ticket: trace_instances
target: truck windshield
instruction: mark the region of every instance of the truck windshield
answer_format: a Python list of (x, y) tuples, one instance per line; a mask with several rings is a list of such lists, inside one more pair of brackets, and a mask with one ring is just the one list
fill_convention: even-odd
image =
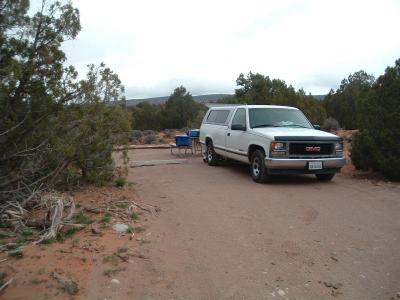
[(251, 128), (272, 127), (288, 127), (309, 128), (313, 128), (310, 123), (301, 111), (293, 109), (277, 108), (249, 108), (249, 119)]

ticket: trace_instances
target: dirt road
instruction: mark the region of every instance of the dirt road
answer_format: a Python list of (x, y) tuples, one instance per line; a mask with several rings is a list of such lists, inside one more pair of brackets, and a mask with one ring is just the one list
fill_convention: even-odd
[[(257, 184), (252, 181), (245, 166), (230, 164), (210, 168), (198, 158), (190, 158), (187, 164), (149, 166), (133, 168), (129, 178), (144, 201), (161, 207), (162, 211), (151, 227), (151, 243), (144, 246), (150, 259), (134, 294), (139, 299), (381, 299), (392, 299), (400, 290), (400, 189), (398, 185), (354, 179), (340, 175), (329, 183), (318, 182), (311, 176), (282, 177), (269, 184)], [(130, 155), (135, 160), (171, 159), (168, 150), (136, 150)]]

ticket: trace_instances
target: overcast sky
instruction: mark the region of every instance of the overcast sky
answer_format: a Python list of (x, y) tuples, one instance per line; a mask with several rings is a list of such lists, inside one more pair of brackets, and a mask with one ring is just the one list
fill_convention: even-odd
[(176, 86), (183, 85), (194, 95), (216, 93), (234, 93), (236, 79), (240, 73), (256, 72), (283, 80), (297, 88), (304, 88), (307, 93), (326, 94), (331, 88), (336, 89), (343, 78), (361, 69), (378, 76), (400, 56), (400, 0), (356, 1), (323, 1), (319, 0), (285, 1), (249, 0), (245, 1), (219, 0), (167, 0), (74, 0), (73, 4), (80, 10), (82, 30), (76, 40), (67, 42), (63, 46), (68, 58), (68, 63), (75, 65), (81, 74), (85, 73), (87, 64), (104, 62), (117, 73), (125, 86), (127, 99), (169, 95)]

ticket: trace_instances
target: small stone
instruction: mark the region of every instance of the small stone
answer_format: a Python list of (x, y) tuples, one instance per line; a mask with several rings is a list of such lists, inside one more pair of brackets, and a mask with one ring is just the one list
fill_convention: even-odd
[(284, 291), (281, 289), (280, 288), (277, 292), (279, 295), (283, 297), (284, 295), (285, 297), (285, 291)]
[(339, 289), (342, 285), (342, 283), (335, 283), (337, 284), (332, 284), (332, 288), (337, 289)]
[(111, 283), (116, 284), (120, 284), (120, 281), (117, 279), (113, 279), (112, 278)]
[(92, 226), (91, 231), (92, 233), (96, 235), (101, 234), (101, 233), (100, 229), (96, 226)]
[(330, 282), (323, 282), (324, 285), (329, 288), (333, 286), (332, 285)]
[(120, 223), (117, 223), (112, 226), (113, 230), (114, 230), (120, 233), (125, 233), (126, 231), (129, 227), (128, 225)]

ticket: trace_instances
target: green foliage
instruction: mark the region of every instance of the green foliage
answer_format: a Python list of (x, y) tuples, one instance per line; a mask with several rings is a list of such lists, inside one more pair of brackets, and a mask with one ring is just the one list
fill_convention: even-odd
[(0, 151), (0, 194), (1, 202), (9, 200), (25, 201), (35, 189), (56, 186), (67, 186), (78, 183), (81, 179), (98, 184), (106, 183), (112, 178), (114, 166), (111, 157), (112, 146), (126, 141), (125, 133), (130, 130), (131, 117), (124, 107), (123, 87), (117, 75), (102, 63), (98, 67), (90, 64), (86, 79), (78, 81), (75, 69), (71, 66), (65, 67), (66, 56), (61, 48), (62, 42), (76, 38), (80, 30), (79, 11), (72, 6), (71, 2), (43, 1), (39, 12), (28, 16), (29, 0), (4, 0), (0, 6)]
[(132, 212), (130, 215), (130, 217), (131, 219), (137, 221), (135, 220), (139, 220), (139, 214), (135, 212)]
[(67, 239), (73, 236), (73, 235), (79, 230), (75, 228), (71, 228), (65, 232), (61, 232), (57, 233), (56, 241), (57, 239), (57, 241), (62, 243)]
[(291, 86), (287, 86), (285, 82), (279, 79), (271, 79), (258, 73), (255, 74), (251, 72), (246, 76), (241, 73), (236, 81), (236, 83), (239, 88), (235, 90), (235, 98), (230, 100), (230, 98), (221, 100), (222, 103), (228, 102), (233, 103), (259, 104), (262, 105), (286, 105), (296, 107), (302, 110), (309, 119), (315, 124), (321, 124), (326, 118), (326, 112), (321, 102), (315, 99), (310, 95), (306, 95), (302, 89), (297, 91)]
[(120, 188), (124, 186), (126, 183), (126, 182), (125, 178), (121, 177), (118, 177), (115, 181), (115, 186)]
[(93, 219), (92, 221), (87, 215), (85, 215), (82, 211), (78, 213), (75, 217), (75, 222), (78, 224), (89, 224), (93, 223)]
[(359, 120), (359, 109), (360, 103), (367, 95), (375, 81), (374, 77), (361, 70), (351, 75), (346, 79), (343, 79), (339, 88), (336, 92), (331, 90), (324, 100), (324, 104), (328, 115), (337, 119), (342, 126), (347, 129), (357, 129)]
[(395, 62), (395, 66), (387, 68), (384, 75), (380, 76), (367, 93), (359, 102), (359, 119), (360, 131), (353, 141), (351, 156), (354, 164), (356, 168), (365, 170), (370, 169), (381, 172), (388, 178), (394, 180), (400, 180), (400, 77), (400, 58)]
[(192, 95), (187, 92), (185, 88), (183, 86), (177, 87), (167, 100), (165, 104), (159, 105), (152, 104), (145, 101), (130, 109), (132, 112), (134, 127), (140, 130), (146, 130), (150, 129), (155, 130), (161, 130), (167, 128), (172, 128), (176, 129), (184, 127), (198, 128), (207, 109), (204, 105), (194, 101)]
[(105, 213), (101, 220), (99, 221), (104, 224), (106, 223), (109, 223), (111, 219), (111, 214), (109, 213)]

